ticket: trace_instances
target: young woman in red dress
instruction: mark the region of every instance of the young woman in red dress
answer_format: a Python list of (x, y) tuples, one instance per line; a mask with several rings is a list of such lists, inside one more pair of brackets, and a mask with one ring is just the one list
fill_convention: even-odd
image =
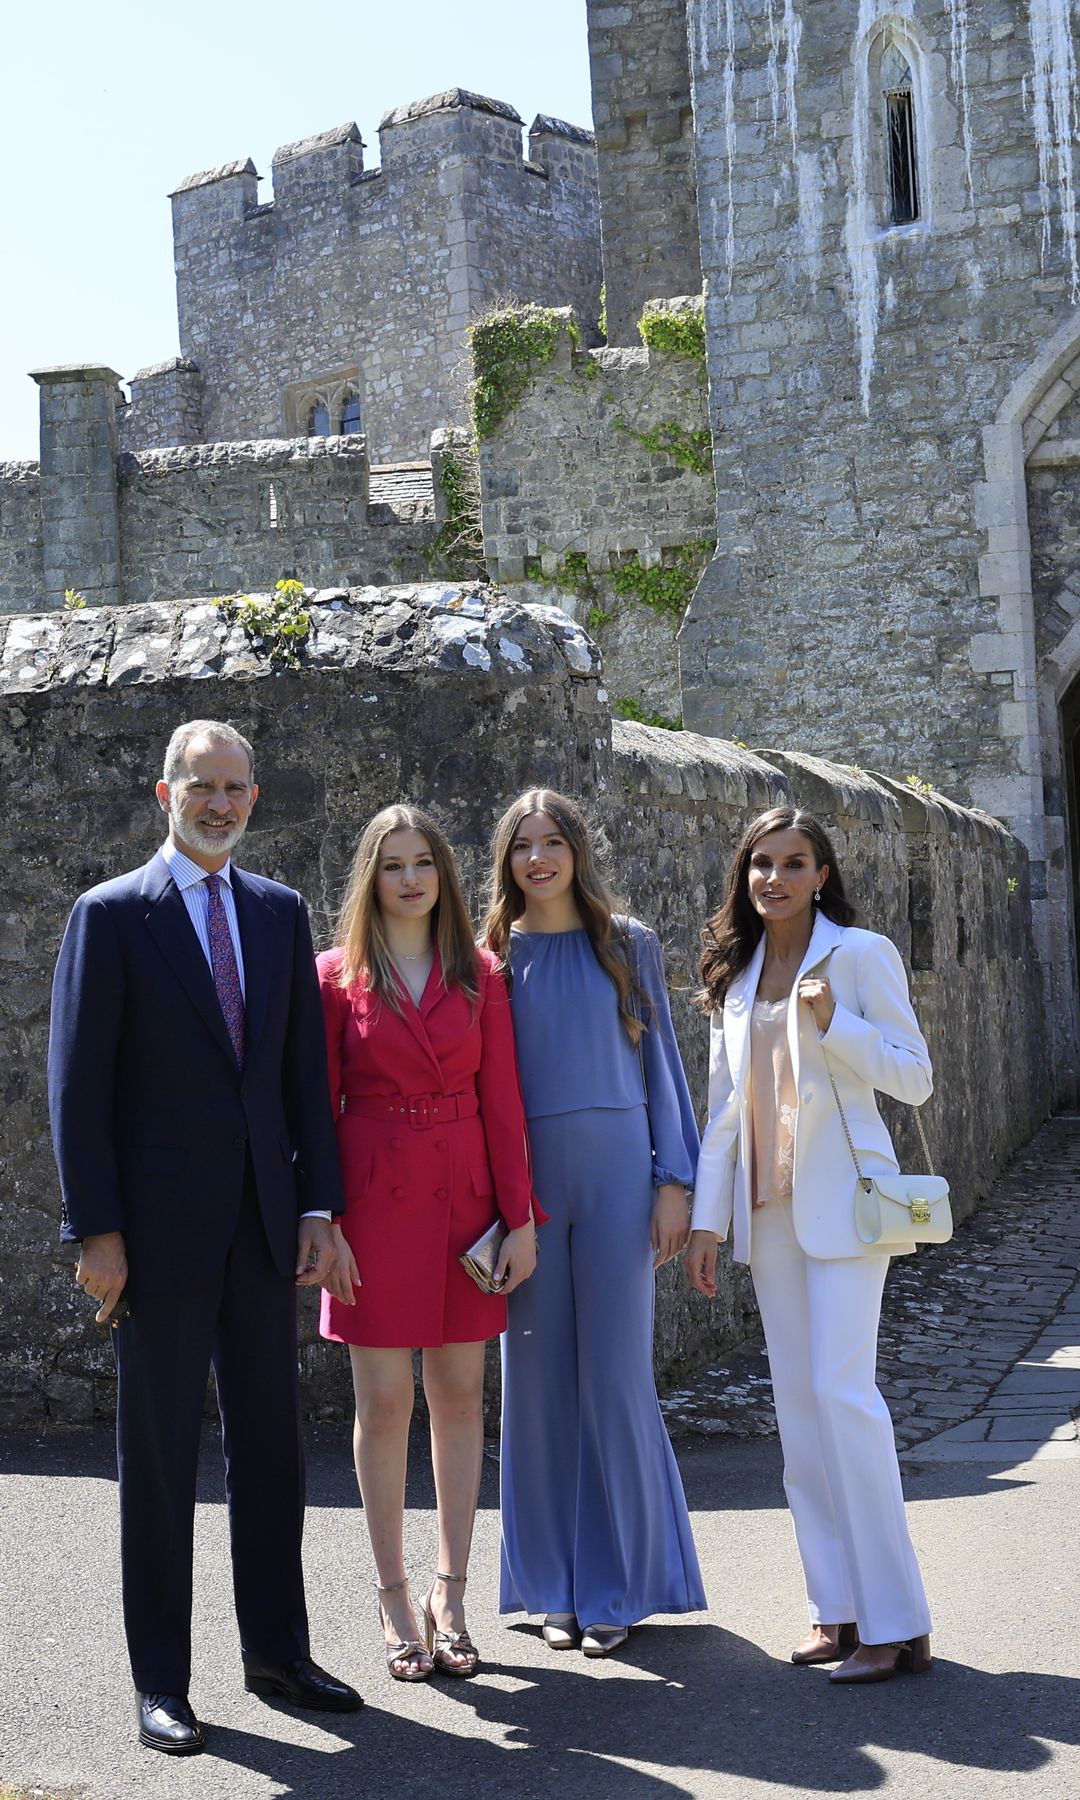
[[(456, 1677), (473, 1675), (479, 1658), (465, 1627), (463, 1595), (482, 1465), (484, 1341), (506, 1329), (505, 1296), (532, 1273), (536, 1252), (526, 1141), (507, 990), (493, 955), (477, 949), (450, 846), (433, 819), (404, 804), (384, 809), (368, 824), (356, 853), (333, 948), (318, 958), (346, 1211), (338, 1226), (352, 1257), (353, 1305), (323, 1297), (322, 1336), (349, 1344), (356, 1404), (353, 1451), (374, 1558), (388, 1669), (395, 1680), (426, 1680), (435, 1668)], [(403, 1521), (408, 1437), (414, 1394), (411, 1352), (422, 1348), (438, 1509), (438, 1569), (418, 1623), (403, 1566)], [(483, 1295), (458, 1262), (459, 1257), (499, 1216), (510, 1229), (500, 1258), (506, 1281), (498, 1297)]]

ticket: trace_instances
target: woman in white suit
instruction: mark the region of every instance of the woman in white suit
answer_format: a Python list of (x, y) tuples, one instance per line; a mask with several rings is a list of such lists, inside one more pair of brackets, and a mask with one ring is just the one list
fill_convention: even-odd
[(891, 1420), (875, 1382), (878, 1323), (888, 1257), (861, 1242), (854, 1225), (856, 1173), (828, 1076), (831, 1070), (864, 1172), (897, 1170), (892, 1143), (875, 1104), (874, 1089), (918, 1105), (932, 1092), (929, 1054), (910, 1004), (903, 962), (889, 939), (855, 927), (828, 836), (811, 814), (782, 805), (751, 823), (737, 848), (722, 906), (703, 932), (703, 1006), (712, 1014), (708, 1126), (698, 1167), (686, 1264), (694, 1287), (714, 1295), (717, 1243), (732, 1231), (734, 1258), (749, 1264), (765, 1333), (785, 1466), (784, 1480), (806, 1581), (811, 1629), (791, 1654), (796, 1663), (843, 1662), (830, 1680), (865, 1683), (930, 1668), (930, 1616), (907, 1526)]

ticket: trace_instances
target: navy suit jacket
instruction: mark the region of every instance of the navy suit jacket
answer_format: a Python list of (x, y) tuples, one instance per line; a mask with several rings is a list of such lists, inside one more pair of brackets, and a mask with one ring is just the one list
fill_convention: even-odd
[(163, 857), (158, 853), (145, 867), (92, 888), (75, 903), (61, 947), (53, 987), (49, 1059), (50, 1117), (63, 1197), (62, 1241), (75, 1242), (94, 1234), (120, 1230), (125, 1235), (131, 1292), (175, 1291), (206, 1280), (223, 1264), (238, 1218), (249, 1155), (270, 1252), (282, 1276), (295, 1269), (298, 1218), (307, 1209), (344, 1210), (328, 1086), (324, 1029), (307, 912), (297, 892), (232, 866), (231, 872), (245, 972), (245, 1064), (238, 1068), (205, 954)]

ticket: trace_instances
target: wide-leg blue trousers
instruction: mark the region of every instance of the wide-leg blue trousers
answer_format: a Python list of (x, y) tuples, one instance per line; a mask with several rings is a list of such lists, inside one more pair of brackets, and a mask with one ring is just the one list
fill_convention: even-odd
[(679, 1472), (657, 1401), (652, 1358), (655, 1281), (650, 1226), (653, 1197), (648, 1119), (644, 1106), (628, 1110), (586, 1110), (529, 1120), (535, 1191), (551, 1219), (540, 1231), (537, 1271), (508, 1300), (509, 1324), (504, 1336), (501, 1474), (502, 1547), (501, 1612), (571, 1613), (583, 1624), (630, 1625), (652, 1614), (701, 1610), (706, 1603)]

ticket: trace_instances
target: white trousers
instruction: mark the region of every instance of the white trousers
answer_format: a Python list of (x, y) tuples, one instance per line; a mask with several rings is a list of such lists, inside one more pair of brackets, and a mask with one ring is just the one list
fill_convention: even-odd
[(808, 1258), (795, 1237), (789, 1203), (779, 1202), (754, 1210), (750, 1267), (765, 1333), (784, 1463), (784, 1483), (803, 1567), (812, 1624), (855, 1621), (862, 1641), (873, 1644), (901, 1641), (930, 1632), (930, 1615), (907, 1525), (891, 1418), (876, 1384), (877, 1335), (888, 1256), (827, 1260)]

